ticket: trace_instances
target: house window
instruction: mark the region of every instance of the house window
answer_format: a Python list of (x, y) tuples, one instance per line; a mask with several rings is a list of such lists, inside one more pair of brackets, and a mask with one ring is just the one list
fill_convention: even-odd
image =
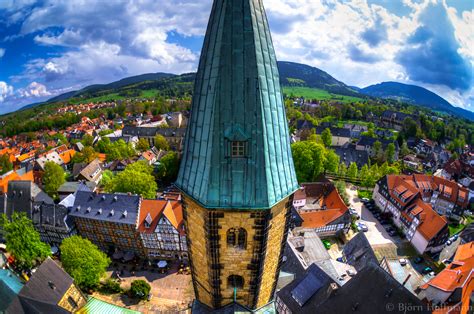
[(227, 287), (229, 288), (233, 288), (242, 289), (244, 284), (244, 282), (243, 277), (242, 277), (238, 275), (232, 275), (228, 277), (227, 282)]
[(245, 157), (246, 155), (246, 149), (247, 143), (244, 141), (232, 141), (231, 144), (231, 156), (234, 158), (238, 158)]

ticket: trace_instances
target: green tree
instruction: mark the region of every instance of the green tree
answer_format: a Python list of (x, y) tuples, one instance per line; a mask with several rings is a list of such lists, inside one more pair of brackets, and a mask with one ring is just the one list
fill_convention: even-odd
[(327, 128), (323, 130), (321, 134), (321, 138), (323, 142), (326, 147), (330, 147), (332, 143), (332, 136), (331, 132), (329, 128)]
[(157, 134), (154, 138), (154, 146), (158, 149), (166, 151), (168, 151), (170, 148), (169, 144), (165, 137), (160, 134)]
[(69, 238), (64, 239), (60, 247), (62, 264), (64, 268), (74, 279), (76, 284), (83, 289), (94, 289), (99, 283), (101, 277), (105, 274), (106, 268), (110, 265), (110, 260), (107, 255), (98, 249), (97, 246), (92, 243), (88, 240), (76, 235)]
[(345, 177), (347, 174), (347, 170), (348, 170), (346, 165), (343, 161), (342, 164), (341, 162), (338, 168), (338, 175), (342, 177)]
[(395, 147), (394, 143), (389, 143), (387, 146), (386, 152), (386, 156), (387, 160), (390, 164), (394, 162), (395, 152)]
[(133, 280), (131, 284), (130, 293), (132, 297), (144, 300), (147, 299), (151, 289), (150, 285), (145, 281), (143, 280)]
[(84, 158), (84, 162), (89, 163), (95, 160), (98, 156), (97, 152), (90, 146), (86, 146), (81, 152)]
[(10, 161), (9, 155), (5, 154), (0, 156), (0, 175), (2, 175), (12, 170), (13, 170), (13, 165)]
[(100, 185), (103, 187), (109, 186), (111, 181), (112, 181), (114, 176), (113, 172), (107, 169), (103, 172), (101, 182), (100, 180)]
[(150, 146), (148, 142), (145, 138), (141, 138), (136, 145), (136, 149), (141, 152), (146, 151), (150, 149)]
[(175, 181), (176, 178), (178, 174), (179, 168), (179, 158), (177, 153), (173, 152), (168, 152), (165, 156), (161, 158), (158, 177), (161, 179), (166, 182), (170, 182)]
[(310, 141), (302, 141), (291, 144), (291, 146), (296, 173), (299, 182), (311, 182), (321, 174), (323, 173), (324, 169), (325, 159), (325, 155), (326, 151), (323, 145)]
[(27, 217), (25, 213), (13, 213), (11, 221), (3, 214), (1, 218), (1, 224), (6, 242), (6, 249), (14, 256), (16, 265), (23, 269), (30, 269), (35, 265), (39, 264), (51, 254), (49, 246), (41, 241), (39, 233), (35, 229), (31, 220)]
[(45, 162), (45, 171), (43, 177), (43, 183), (45, 192), (52, 197), (56, 197), (57, 190), (65, 181), (65, 173), (62, 167), (51, 161)]
[(326, 155), (325, 162), (325, 170), (333, 173), (337, 173), (339, 164), (340, 162), (340, 157), (332, 150), (328, 150)]
[(403, 157), (407, 156), (410, 152), (410, 151), (407, 145), (406, 141), (403, 141), (403, 142), (400, 148), (400, 156)]
[(115, 192), (131, 193), (140, 195), (145, 198), (156, 198), (157, 184), (153, 175), (152, 174), (153, 169), (147, 165), (145, 161), (140, 161), (129, 165), (125, 169), (125, 170), (114, 176), (107, 186), (105, 186), (105, 190), (112, 193)]
[(358, 174), (358, 168), (355, 162), (351, 162), (347, 172), (347, 176), (353, 180), (357, 178)]
[(91, 135), (87, 134), (85, 134), (82, 139), (81, 142), (84, 146), (92, 146), (93, 144), (94, 139)]

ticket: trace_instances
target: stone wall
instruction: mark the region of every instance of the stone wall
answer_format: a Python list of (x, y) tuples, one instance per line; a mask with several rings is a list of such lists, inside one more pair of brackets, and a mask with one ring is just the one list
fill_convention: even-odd
[(286, 243), (287, 226), (289, 210), (289, 199), (287, 198), (276, 205), (271, 209), (272, 218), (269, 223), (267, 238), (265, 257), (264, 261), (262, 274), (256, 308), (262, 307), (272, 300), (281, 265), (282, 246)]
[(202, 207), (190, 199), (185, 196), (183, 205), (188, 244), (188, 250), (195, 294), (196, 298), (201, 302), (213, 308), (213, 303), (211, 293), (212, 290), (210, 285), (209, 274), (209, 262), (207, 254), (208, 240), (207, 242), (206, 230), (208, 210)]
[[(185, 225), (188, 239), (188, 248), (196, 298), (202, 303), (214, 308), (231, 303), (234, 298), (234, 289), (228, 282), (229, 275), (237, 275), (243, 277), (243, 287), (236, 290), (237, 302), (250, 308), (260, 307), (266, 304), (272, 299), (278, 275), (284, 238), (287, 232), (288, 206), (289, 202), (288, 198), (282, 201), (270, 210), (209, 210), (204, 208), (185, 195), (184, 200)], [(243, 228), (246, 232), (246, 244), (244, 249), (227, 244), (227, 231), (232, 228), (236, 229)]]

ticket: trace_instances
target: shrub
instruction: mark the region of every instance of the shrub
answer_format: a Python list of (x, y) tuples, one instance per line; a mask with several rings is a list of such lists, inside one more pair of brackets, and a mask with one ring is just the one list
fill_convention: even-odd
[(151, 289), (150, 285), (147, 282), (143, 280), (134, 280), (131, 284), (131, 286), (130, 293), (132, 297), (138, 298), (143, 300), (147, 299)]
[(123, 292), (118, 281), (111, 278), (109, 278), (105, 281), (106, 282), (102, 284), (101, 289), (102, 292), (107, 294), (111, 294)]

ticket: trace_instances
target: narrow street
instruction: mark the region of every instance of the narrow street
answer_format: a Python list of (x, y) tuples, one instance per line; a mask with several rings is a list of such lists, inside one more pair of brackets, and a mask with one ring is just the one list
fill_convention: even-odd
[(356, 188), (352, 186), (345, 189), (349, 197), (350, 203), (350, 207), (355, 209), (358, 213), (361, 218), (357, 222), (363, 222), (368, 226), (368, 230), (365, 234), (369, 242), (373, 246), (377, 246), (389, 244), (395, 244), (401, 240), (397, 237), (395, 239), (389, 235), (385, 229), (380, 223), (372, 214), (363, 204), (358, 197)]

